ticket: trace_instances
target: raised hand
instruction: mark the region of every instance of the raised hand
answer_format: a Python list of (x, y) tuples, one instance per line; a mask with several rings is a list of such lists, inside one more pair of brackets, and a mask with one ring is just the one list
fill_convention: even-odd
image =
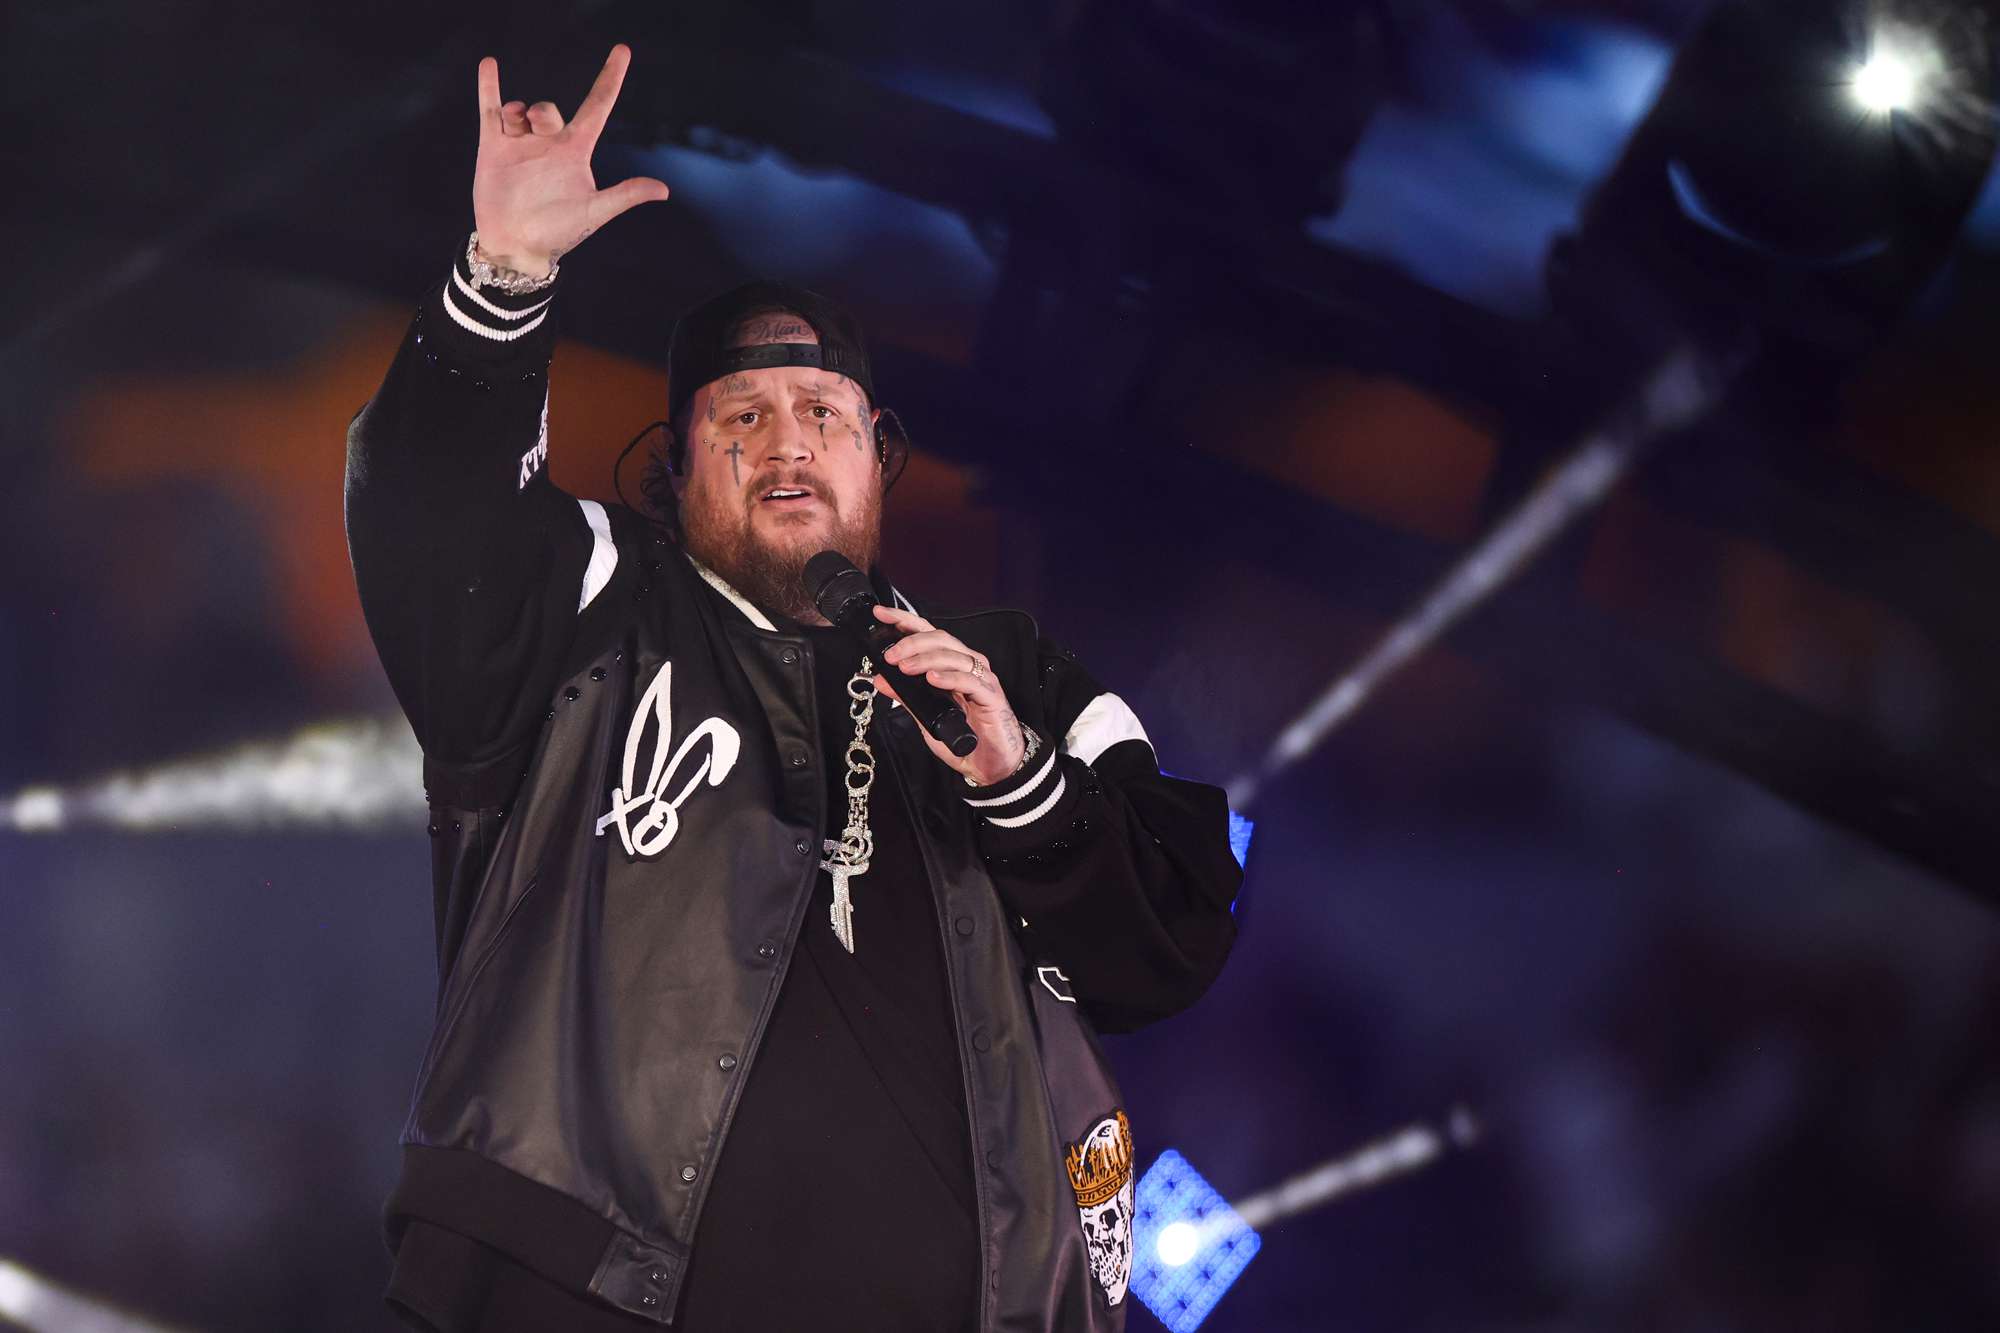
[(607, 222), (638, 204), (667, 199), (668, 187), (659, 180), (636, 176), (604, 190), (597, 189), (590, 167), (592, 153), (618, 95), (630, 58), (630, 49), (622, 43), (614, 47), (585, 99), (567, 124), (553, 103), (501, 102), (497, 59), (484, 57), (478, 67), (479, 140), (473, 192), (475, 219), (482, 252), (496, 263), (541, 277), (555, 260)]

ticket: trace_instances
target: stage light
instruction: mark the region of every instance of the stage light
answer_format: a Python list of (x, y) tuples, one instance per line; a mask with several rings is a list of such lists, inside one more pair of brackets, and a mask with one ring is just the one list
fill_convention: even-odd
[(1261, 1239), (1176, 1150), (1163, 1152), (1140, 1181), (1135, 1194), (1133, 1229), (1134, 1254), (1133, 1271), (1128, 1289), (1173, 1333), (1193, 1333), (1260, 1249)]
[(1254, 828), (1254, 821), (1231, 809), (1230, 815), (1229, 840), (1232, 852), (1240, 867), (1247, 867), (1247, 854)]
[(1172, 1223), (1162, 1229), (1155, 1247), (1161, 1261), (1169, 1266), (1180, 1267), (1193, 1258), (1199, 1248), (1200, 1234), (1191, 1223), (1181, 1221)]
[(176, 1333), (170, 1328), (118, 1308), (98, 1298), (62, 1286), (12, 1261), (0, 1259), (0, 1323), (35, 1333)]
[(1919, 75), (1916, 62), (1902, 51), (1885, 43), (1878, 46), (1856, 71), (1851, 84), (1853, 95), (1865, 109), (1878, 115), (1909, 109), (1914, 104), (1919, 87)]
[(1931, 86), (1944, 75), (1941, 54), (1936, 45), (1916, 30), (1898, 26), (1885, 26), (1873, 32), (1866, 56), (1855, 69), (1849, 88), (1854, 98), (1865, 110), (1878, 115), (1911, 111), (1930, 98)]
[(1132, 1229), (1133, 1271), (1127, 1288), (1173, 1333), (1193, 1333), (1262, 1246), (1259, 1232), (1269, 1225), (1436, 1164), (1454, 1150), (1468, 1150), (1482, 1138), (1482, 1126), (1470, 1108), (1453, 1106), (1443, 1126), (1420, 1121), (1232, 1203), (1224, 1200), (1176, 1150), (1166, 1149), (1141, 1178), (1135, 1193)]
[(365, 831), (422, 827), (427, 811), (421, 780), (422, 755), (412, 732), (399, 717), (318, 723), (286, 737), (245, 743), (222, 752), (179, 759), (69, 787), (38, 785), (0, 796), (0, 832), (43, 834), (97, 828), (150, 832), (215, 828), (235, 829), (344, 828)]
[(1544, 478), (1475, 545), (1349, 669), (1337, 678), (1275, 737), (1256, 767), (1233, 778), (1226, 787), (1232, 809), (1253, 805), (1267, 783), (1309, 755), (1335, 729), (1355, 713), (1385, 681), (1439, 641), (1454, 626), (1519, 576), (1543, 550), (1599, 505), (1652, 443), (1706, 414), (1719, 399), (1735, 371), (1735, 363), (1682, 348), (1663, 360), (1637, 393), (1568, 456), (1552, 466)]
[(65, 804), (62, 792), (53, 788), (36, 787), (24, 789), (15, 795), (11, 802), (0, 801), (0, 810), (6, 810), (10, 822), (19, 830), (25, 832), (47, 832), (61, 829), (65, 822)]
[(1551, 304), (1577, 346), (1591, 349), (1593, 383), (1622, 383), (1678, 340), (1712, 347), (1754, 336), (1761, 365), (1793, 385), (1805, 374), (1831, 382), (1867, 353), (1932, 283), (1990, 172), (2000, 123), (1992, 116), (1996, 33), (1983, 6), (1964, 0), (1881, 0), (1868, 6), (1718, 0), (1684, 41), (1657, 102), (1579, 214), (1579, 230), (1552, 246), (1548, 267)]

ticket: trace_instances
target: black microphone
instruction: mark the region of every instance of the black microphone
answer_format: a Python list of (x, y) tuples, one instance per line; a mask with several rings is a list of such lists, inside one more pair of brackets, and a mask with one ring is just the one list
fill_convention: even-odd
[[(903, 632), (875, 617), (872, 610), (880, 602), (866, 575), (840, 552), (828, 549), (809, 559), (803, 581), (818, 611), (828, 622), (859, 638), (870, 654), (880, 661), (884, 650), (905, 636)], [(964, 714), (949, 692), (935, 686), (922, 676), (905, 673), (890, 663), (882, 662), (883, 674), (894, 672), (895, 690), (905, 705), (926, 730), (956, 756), (969, 755), (979, 744)]]

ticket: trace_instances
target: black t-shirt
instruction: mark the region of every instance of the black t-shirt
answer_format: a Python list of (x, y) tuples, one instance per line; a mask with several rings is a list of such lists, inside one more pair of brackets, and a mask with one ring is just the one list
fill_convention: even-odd
[[(870, 869), (851, 880), (856, 951), (849, 955), (830, 929), (831, 876), (821, 871), (780, 995), (753, 1060), (700, 1219), (674, 1328), (679, 1333), (795, 1328), (940, 1333), (976, 1327), (979, 1243), (962, 1070), (946, 981), (939, 920), (902, 794), (879, 758), (868, 809), (875, 845)], [(392, 1301), (412, 1312), (424, 1310), (448, 1333), (517, 1333), (550, 1328), (600, 1333), (658, 1327), (555, 1287), (478, 1242), (415, 1220), (405, 1237), (390, 1291)], [(846, 687), (862, 653), (836, 630), (805, 628), (813, 656), (827, 793), (826, 836), (837, 837), (846, 822), (845, 751), (853, 732)], [(891, 706), (885, 695), (876, 701), (877, 718)]]
[[(974, 1327), (978, 1289), (978, 1232), (962, 1071), (946, 982), (939, 921), (901, 792), (880, 758), (868, 802), (874, 848), (869, 871), (850, 880), (856, 950), (849, 955), (831, 928), (832, 877), (821, 871), (786, 978), (749, 1075), (699, 1223), (682, 1306), (687, 1333), (788, 1328), (927, 1331)], [(853, 733), (846, 687), (863, 654), (837, 630), (806, 628), (814, 663), (827, 791), (826, 837), (837, 837), (846, 820), (844, 750)], [(874, 705), (878, 718), (892, 705), (885, 695)], [(880, 721), (868, 732), (879, 751)]]

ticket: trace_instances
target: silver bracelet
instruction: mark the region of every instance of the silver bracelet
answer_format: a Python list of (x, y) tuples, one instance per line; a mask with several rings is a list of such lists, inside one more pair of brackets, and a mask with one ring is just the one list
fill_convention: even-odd
[(991, 783), (983, 784), (975, 783), (971, 778), (961, 774), (962, 778), (968, 787), (979, 788), (996, 786), (1011, 780), (1025, 769), (1036, 753), (1039, 747), (1039, 739), (1036, 732), (1032, 728), (1021, 727), (1024, 738), (1024, 754), (1016, 769), (1008, 775)]
[(548, 274), (539, 278), (518, 270), (495, 264), (479, 248), (479, 233), (475, 229), (470, 235), (466, 254), (471, 286), (476, 290), (482, 287), (488, 287), (509, 295), (524, 295), (545, 289), (553, 284), (558, 276), (559, 264), (557, 257), (552, 255)]

